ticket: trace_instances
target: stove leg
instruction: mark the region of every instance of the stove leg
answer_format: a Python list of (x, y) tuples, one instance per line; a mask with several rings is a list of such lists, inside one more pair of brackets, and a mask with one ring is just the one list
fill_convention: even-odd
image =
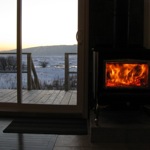
[(95, 117), (94, 121), (96, 126), (98, 126), (99, 113), (99, 104), (96, 104), (95, 115)]

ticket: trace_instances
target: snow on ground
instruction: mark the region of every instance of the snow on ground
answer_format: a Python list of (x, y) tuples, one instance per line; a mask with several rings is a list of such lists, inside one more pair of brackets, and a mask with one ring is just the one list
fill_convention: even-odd
[[(64, 82), (64, 64), (65, 64), (64, 60), (64, 56), (49, 56), (41, 57), (35, 56), (33, 57), (32, 55), (33, 62), (39, 79), (41, 83), (42, 83), (46, 82), (44, 83), (51, 84), (54, 80), (58, 79), (62, 79)], [(17, 87), (17, 78), (16, 73), (0, 73), (0, 88), (3, 89), (13, 89)], [(77, 57), (75, 54), (74, 56), (70, 56), (69, 63), (71, 72), (72, 71), (77, 71)], [(22, 76), (22, 86), (23, 88), (27, 88), (27, 73), (23, 73)], [(43, 63), (43, 61), (48, 62), (48, 64), (44, 69), (40, 64), (41, 60)], [(26, 57), (23, 57), (23, 64), (26, 64), (27, 60)]]

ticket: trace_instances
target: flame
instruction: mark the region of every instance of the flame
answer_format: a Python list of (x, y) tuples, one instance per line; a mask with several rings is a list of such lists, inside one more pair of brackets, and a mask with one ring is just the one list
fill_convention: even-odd
[(148, 64), (134, 63), (125, 63), (109, 62), (110, 63), (106, 63), (106, 87), (139, 87), (144, 86), (144, 87), (148, 85)]

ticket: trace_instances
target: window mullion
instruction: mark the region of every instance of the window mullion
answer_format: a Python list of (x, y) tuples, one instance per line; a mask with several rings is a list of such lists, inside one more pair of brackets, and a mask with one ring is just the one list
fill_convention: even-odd
[(22, 0), (17, 0), (17, 102), (20, 103), (22, 102)]

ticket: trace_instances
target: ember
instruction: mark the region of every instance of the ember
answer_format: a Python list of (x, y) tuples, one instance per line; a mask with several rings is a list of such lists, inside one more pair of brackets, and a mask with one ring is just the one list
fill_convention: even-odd
[(131, 63), (113, 62), (107, 62), (106, 65), (106, 77), (105, 86), (108, 87), (147, 87), (148, 85), (148, 73), (149, 69), (148, 64), (138, 63)]

